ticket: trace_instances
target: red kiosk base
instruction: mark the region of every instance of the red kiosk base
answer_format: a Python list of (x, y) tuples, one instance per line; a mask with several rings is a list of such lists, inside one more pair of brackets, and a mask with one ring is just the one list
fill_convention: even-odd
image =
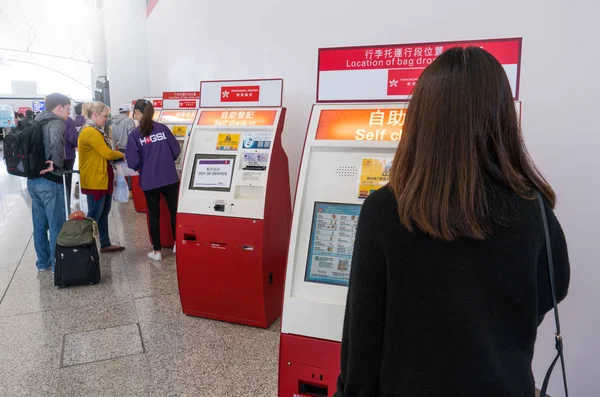
[(139, 179), (140, 179), (139, 175), (131, 177), (132, 190), (132, 194), (135, 211), (139, 213), (145, 213), (147, 212), (145, 196), (139, 184)]
[[(214, 216), (198, 216), (186, 214), (178, 214), (177, 247), (177, 266), (182, 306), (184, 314), (263, 328), (271, 326), (281, 314), (285, 260), (287, 253), (287, 232), (267, 229), (264, 221), (238, 218), (229, 218)], [(269, 239), (276, 242), (266, 247), (262, 242)]]
[(287, 334), (282, 334), (280, 348), (279, 381), (279, 397), (332, 397), (336, 391), (337, 381), (340, 371), (341, 343)]

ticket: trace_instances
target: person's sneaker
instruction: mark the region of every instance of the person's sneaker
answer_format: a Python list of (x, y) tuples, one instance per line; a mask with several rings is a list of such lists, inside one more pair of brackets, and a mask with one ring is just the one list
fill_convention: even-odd
[(176, 251), (176, 244), (174, 244), (173, 248), (173, 252), (175, 255)]
[(52, 269), (50, 268), (52, 267), (48, 267), (46, 268), (38, 268), (38, 272), (46, 272)]
[(154, 261), (161, 261), (162, 259), (162, 255), (160, 252), (156, 252), (152, 251), (148, 253), (148, 258)]

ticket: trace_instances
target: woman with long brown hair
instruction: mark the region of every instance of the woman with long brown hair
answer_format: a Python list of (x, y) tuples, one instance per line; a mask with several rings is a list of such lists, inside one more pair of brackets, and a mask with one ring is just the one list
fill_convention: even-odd
[(570, 271), (565, 237), (553, 210), (556, 199), (555, 193), (532, 162), (525, 148), (509, 82), (501, 64), (489, 53), (479, 48), (451, 48), (438, 58), (422, 73), (408, 108), (404, 132), (396, 153), (388, 185), (367, 198), (363, 206), (356, 237), (342, 341), (342, 367), (336, 396), (443, 396), (533, 397), (535, 386), (531, 366), (538, 322), (553, 307), (547, 270), (544, 232), (535, 190), (545, 196), (559, 301), (567, 295)]

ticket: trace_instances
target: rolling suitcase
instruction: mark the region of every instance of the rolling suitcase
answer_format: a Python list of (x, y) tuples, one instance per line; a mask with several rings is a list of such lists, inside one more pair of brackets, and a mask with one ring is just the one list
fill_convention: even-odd
[[(95, 284), (101, 281), (99, 256), (96, 242), (97, 230), (95, 221), (88, 218), (80, 218), (69, 220), (69, 212), (65, 179), (65, 175), (63, 175), (63, 179), (65, 194), (65, 210), (67, 215), (67, 219), (62, 228), (57, 239), (55, 254), (54, 285), (60, 287), (75, 285)], [(78, 173), (78, 171), (69, 171), (66, 173)]]

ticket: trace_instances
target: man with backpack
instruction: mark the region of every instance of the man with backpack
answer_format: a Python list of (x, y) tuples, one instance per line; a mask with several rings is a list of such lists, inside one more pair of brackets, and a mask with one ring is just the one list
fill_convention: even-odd
[[(35, 248), (37, 256), (37, 269), (41, 272), (53, 269), (54, 263), (54, 255), (57, 237), (66, 218), (62, 175), (64, 170), (65, 150), (65, 135), (66, 121), (69, 117), (71, 102), (69, 98), (61, 94), (56, 93), (48, 95), (45, 99), (46, 110), (37, 115), (32, 125), (31, 134), (40, 133), (40, 126), (43, 137), (43, 154), (42, 159), (32, 160), (32, 164), (28, 164), (29, 172), (27, 186), (32, 201), (33, 235)], [(51, 235), (48, 241), (48, 231)], [(42, 167), (41, 171), (37, 172)]]

